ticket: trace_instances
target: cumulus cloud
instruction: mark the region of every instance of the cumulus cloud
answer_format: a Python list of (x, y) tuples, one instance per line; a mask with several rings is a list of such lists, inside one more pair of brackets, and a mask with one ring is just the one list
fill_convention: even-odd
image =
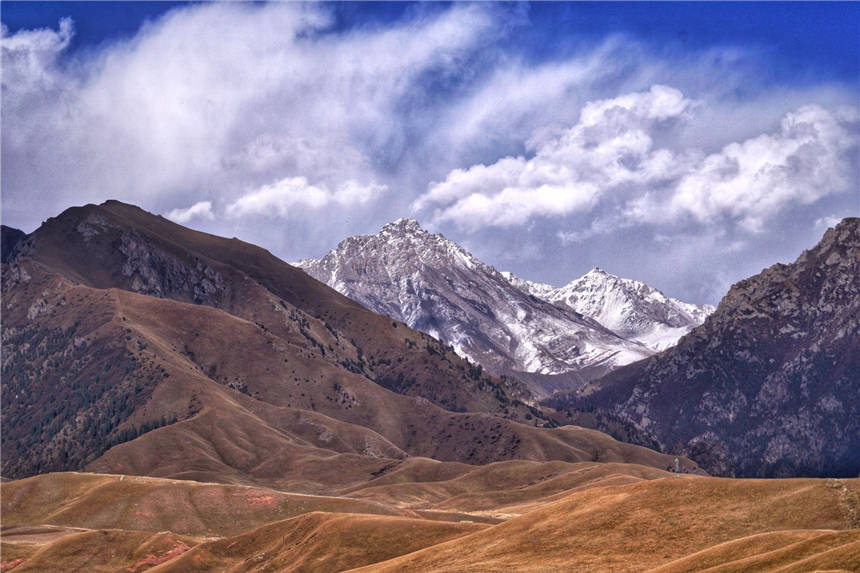
[(857, 109), (845, 108), (831, 111), (816, 105), (806, 105), (784, 116), (777, 131), (726, 145), (719, 152), (707, 154), (700, 150), (657, 147), (654, 139), (668, 140), (666, 130), (681, 129), (698, 106), (676, 89), (655, 84), (648, 92), (636, 92), (605, 100), (589, 102), (582, 108), (577, 123), (557, 138), (543, 142), (531, 158), (507, 156), (490, 165), (479, 165), (451, 171), (443, 182), (435, 183), (412, 206), (419, 211), (432, 208), (435, 222), (452, 222), (467, 230), (520, 225), (538, 217), (561, 217), (579, 211), (590, 211), (603, 202), (618, 205), (617, 211), (594, 220), (588, 229), (557, 232), (563, 244), (573, 244), (624, 225), (674, 223), (689, 216), (701, 223), (712, 223), (725, 217), (752, 231), (761, 231), (764, 221), (790, 206), (810, 204), (825, 196), (849, 191), (856, 182), (858, 130)]
[[(406, 207), (434, 179), (438, 181), (414, 206), (439, 208), (438, 222), (462, 222), (473, 228), (485, 225), (518, 225), (537, 217), (561, 217), (574, 212), (586, 212), (605, 201), (607, 192), (641, 176), (650, 184), (677, 167), (679, 153), (663, 146), (666, 132), (683, 138), (687, 132), (672, 127), (691, 113), (693, 100), (666, 86), (640, 90), (667, 75), (712, 97), (750, 80), (742, 51), (720, 48), (674, 60), (657, 58), (630, 38), (612, 37), (559, 59), (534, 64), (503, 49), (510, 14), (494, 6), (473, 5), (415, 11), (390, 25), (357, 27), (346, 32), (333, 32), (331, 11), (322, 5), (283, 3), (266, 4), (214, 3), (177, 8), (141, 29), (136, 36), (80, 54), (67, 54), (75, 26), (65, 18), (55, 30), (3, 31), (3, 174), (6, 212), (25, 226), (54, 213), (55, 206), (116, 197), (159, 210), (173, 208), (180, 193), (188, 204), (209, 200), (215, 213), (223, 213), (249, 189), (259, 189), (276, 181), (300, 177), (334, 190), (347, 181), (372, 181), (402, 190), (390, 202), (391, 209)], [(742, 130), (751, 117), (769, 117), (772, 100), (734, 123), (725, 111), (709, 120), (721, 129), (699, 129), (694, 139), (705, 133)], [(293, 209), (313, 206), (313, 201), (295, 203)]]
[(226, 212), (229, 217), (238, 217), (258, 215), (287, 217), (297, 211), (335, 206), (349, 207), (362, 205), (375, 200), (388, 189), (385, 185), (372, 184), (364, 185), (352, 180), (345, 182), (331, 192), (325, 185), (311, 185), (305, 177), (288, 177), (271, 184), (265, 185), (256, 190), (246, 194), (227, 206)]
[(765, 221), (788, 207), (813, 203), (826, 196), (851, 191), (856, 183), (856, 151), (860, 126), (856, 109), (846, 108), (830, 111), (816, 105), (808, 105), (786, 115), (776, 131), (738, 142), (730, 143), (717, 153), (710, 154), (689, 164), (685, 172), (666, 193), (648, 193), (630, 203), (629, 212), (632, 218), (646, 222), (667, 222), (688, 214), (701, 223), (712, 223), (726, 217), (751, 231), (761, 231)]
[(522, 156), (504, 158), (489, 166), (481, 165), (452, 171), (443, 182), (434, 183), (412, 206), (417, 210), (440, 204), (433, 218), (438, 222), (452, 221), (465, 228), (519, 225), (537, 216), (560, 216), (591, 208), (611, 189), (625, 184), (648, 185), (675, 175), (677, 164), (673, 153), (663, 149), (653, 150), (652, 131), (670, 122), (684, 120), (694, 103), (676, 89), (656, 84), (649, 91), (626, 94), (612, 99), (590, 102), (582, 108), (578, 122), (559, 137), (542, 143), (530, 160)]
[(166, 214), (167, 218), (181, 224), (186, 224), (196, 219), (209, 220), (213, 220), (215, 216), (212, 207), (211, 201), (201, 201), (187, 208), (179, 208), (171, 210)]
[[(723, 46), (676, 50), (623, 34), (551, 44), (528, 21), (528, 11), (496, 4), (415, 4), (392, 20), (339, 18), (332, 4), (276, 3), (197, 3), (170, 9), (129, 37), (79, 49), (73, 22), (64, 18), (53, 29), (2, 31), (2, 169), (4, 222), (30, 230), (69, 205), (119, 198), (212, 232), (261, 244), (287, 260), (320, 255), (348, 235), (370, 232), (416, 207), (419, 218), (486, 256), (488, 262), (539, 259), (534, 268), (565, 282), (580, 270), (574, 264), (607, 249), (591, 266), (635, 245), (652, 246), (654, 232), (684, 242), (699, 232), (715, 239), (721, 226), (755, 231), (755, 250), (772, 238), (772, 258), (790, 251), (777, 229), (782, 213), (810, 227), (817, 218), (853, 214), (857, 204), (843, 192), (857, 185), (856, 122), (840, 105), (856, 105), (856, 85), (805, 80), (776, 82), (769, 77), (767, 47)], [(658, 267), (645, 251), (629, 259), (646, 271)], [(738, 268), (737, 259), (770, 262), (751, 248), (724, 267)], [(684, 264), (693, 266), (708, 242), (702, 241)], [(562, 251), (554, 261), (535, 251)]]
[[(404, 110), (421, 105), (427, 89), (419, 77), (457, 73), (464, 58), (486, 39), (497, 34), (490, 8), (460, 5), (447, 10), (415, 11), (416, 16), (385, 28), (357, 28), (347, 33), (331, 33), (332, 17), (327, 6), (289, 3), (214, 3), (177, 8), (141, 29), (135, 37), (72, 56), (67, 53), (74, 26), (65, 18), (56, 30), (3, 32), (3, 178), (7, 212), (19, 219), (50, 215), (55, 205), (119, 198), (157, 209), (175, 204), (177, 192), (221, 206), (235, 202), (244, 189), (258, 187), (280, 178), (304, 177), (335, 189), (348, 180), (376, 181), (402, 153), (411, 128), (402, 118)], [(18, 198), (36, 195), (53, 205), (37, 215)]]

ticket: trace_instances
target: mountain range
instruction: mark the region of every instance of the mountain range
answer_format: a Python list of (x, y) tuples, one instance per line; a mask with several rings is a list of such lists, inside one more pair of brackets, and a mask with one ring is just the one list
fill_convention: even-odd
[(658, 355), (623, 368), (576, 391), (551, 400), (553, 406), (604, 410), (619, 415), (656, 440), (663, 450), (689, 454), (711, 472), (726, 475), (785, 477), (803, 475), (855, 476), (860, 474), (860, 261), (860, 218), (847, 218), (826, 232), (819, 244), (801, 254), (792, 264), (775, 264), (759, 274), (734, 284), (714, 313), (675, 346)]
[(384, 226), (378, 234), (349, 237), (320, 259), (305, 259), (294, 264), (314, 277), (373, 311), (398, 319), (451, 345), (457, 353), (498, 374), (509, 374), (527, 382), (534, 393), (545, 398), (556, 390), (573, 388), (631, 362), (639, 361), (669, 346), (704, 319), (714, 307), (691, 305), (668, 297), (641, 282), (619, 278), (598, 268), (560, 288), (527, 281), (510, 273), (497, 271), (442, 235), (428, 233), (414, 219), (400, 219)]
[[(860, 560), (860, 480), (838, 477), (856, 474), (860, 219), (846, 219), (792, 265), (777, 265), (734, 286), (715, 312), (668, 349), (542, 403), (516, 378), (494, 376), (433, 337), (364, 307), (254, 245), (191, 230), (127, 204), (113, 201), (66, 210), (30, 234), (2, 226), (2, 450), (0, 571), (254, 571), (549, 570), (689, 572), (707, 570), (853, 571)], [(660, 341), (659, 330), (675, 328), (666, 312), (661, 328), (621, 313), (580, 314), (560, 297), (552, 303), (526, 291), (554, 288), (536, 284), (514, 287), (515, 278), (486, 268), (487, 278), (468, 283), (487, 299), (576, 323), (587, 340), (621, 340), (637, 349)], [(632, 288), (644, 301), (664, 302), (653, 290), (592, 270), (569, 303), (612, 309), (619, 293)], [(601, 432), (564, 424), (591, 416), (610, 420), (666, 452), (620, 442)], [(718, 474), (787, 475), (820, 472), (829, 479), (737, 480), (708, 477), (684, 451)], [(600, 323), (614, 316), (627, 339)], [(401, 248), (417, 260), (408, 241)]]
[(583, 276), (561, 287), (524, 280), (508, 272), (502, 273), (512, 284), (538, 298), (569, 308), (578, 313), (592, 318), (625, 339), (640, 343), (653, 352), (659, 352), (674, 345), (681, 337), (695, 327), (703, 323), (706, 317), (715, 310), (714, 306), (706, 304), (698, 305), (683, 302), (665, 295), (660, 291), (640, 281), (621, 278), (596, 267)]
[(590, 459), (645, 462), (665, 468), (670, 458), (649, 450), (616, 442), (600, 432), (576, 428), (540, 428), (555, 425), (537, 405), (531, 392), (515, 379), (494, 377), (462, 359), (446, 345), (391, 318), (375, 314), (254, 245), (196, 232), (127, 204), (111, 201), (67, 210), (28, 235), (4, 229), (3, 312), (2, 473), (12, 479), (49, 471), (82, 469), (287, 487), (294, 491), (328, 491), (334, 482), (362, 482), (387, 471), (408, 456), (422, 456), (443, 462), (484, 463), (512, 459), (580, 461)]

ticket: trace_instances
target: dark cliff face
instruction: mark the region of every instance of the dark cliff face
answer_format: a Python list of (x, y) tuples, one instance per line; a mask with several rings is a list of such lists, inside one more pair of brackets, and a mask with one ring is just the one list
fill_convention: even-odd
[(3, 263), (8, 261), (12, 255), (17, 244), (26, 237), (26, 234), (21, 230), (3, 225), (0, 228), (0, 251), (2, 251), (2, 255), (0, 259)]
[(587, 386), (581, 392), (557, 400), (555, 405), (600, 408), (619, 414), (656, 438), (667, 450), (686, 453), (713, 473), (742, 476), (796, 476), (811, 475), (856, 476), (860, 471), (860, 219), (850, 217), (826, 232), (820, 243), (804, 253), (792, 264), (778, 264), (734, 285), (705, 323), (683, 338), (675, 348), (616, 372)]

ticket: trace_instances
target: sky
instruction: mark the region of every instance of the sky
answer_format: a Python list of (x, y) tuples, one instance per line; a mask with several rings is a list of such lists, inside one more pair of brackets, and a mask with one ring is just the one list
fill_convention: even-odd
[(321, 256), (349, 235), (375, 233), (387, 222), (407, 216), (459, 243), (484, 262), (531, 280), (563, 285), (597, 266), (621, 276), (641, 280), (687, 302), (717, 303), (732, 284), (777, 262), (791, 262), (841, 218), (860, 213), (860, 3), (647, 3), (359, 3), (3, 2), (0, 6), (2, 25), (2, 222), (29, 232), (68, 207), (117, 198), (194, 228), (259, 244), (287, 261)]

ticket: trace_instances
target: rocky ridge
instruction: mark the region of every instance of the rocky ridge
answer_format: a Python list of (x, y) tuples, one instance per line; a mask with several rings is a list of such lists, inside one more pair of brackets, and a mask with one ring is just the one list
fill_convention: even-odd
[(714, 474), (746, 476), (796, 476), (809, 475), (856, 476), (860, 471), (860, 244), (860, 218), (848, 218), (826, 232), (819, 244), (801, 254), (793, 264), (777, 264), (733, 286), (710, 317), (672, 348), (645, 361), (624, 368), (554, 402), (555, 406), (603, 409), (618, 414), (653, 436), (666, 450), (688, 454)]
[(646, 357), (670, 344), (702, 319), (709, 309), (685, 304), (665, 296), (642, 283), (619, 278), (600, 271), (596, 278), (593, 272), (561, 288), (526, 281), (509, 273), (497, 271), (442, 235), (427, 232), (414, 219), (400, 219), (384, 226), (378, 234), (349, 237), (321, 259), (308, 259), (295, 263), (309, 274), (370, 309), (402, 321), (453, 346), (458, 353), (497, 373), (512, 374), (530, 383), (533, 392), (544, 397), (555, 390), (576, 387), (590, 379)]
[(627, 339), (639, 342), (657, 353), (674, 345), (678, 339), (691, 329), (703, 323), (706, 317), (715, 310), (715, 306), (690, 304), (665, 295), (660, 291), (640, 281), (622, 278), (596, 267), (583, 276), (561, 287), (527, 281), (509, 273), (503, 273), (514, 285), (544, 300), (565, 306), (585, 316), (591, 317), (607, 328)]
[(669, 457), (647, 449), (618, 442), (600, 432), (569, 426), (559, 429), (519, 380), (491, 376), (431, 336), (367, 309), (253, 244), (193, 231), (131, 205), (110, 201), (66, 210), (29, 235), (3, 230), (16, 240), (3, 260), (3, 354), (0, 414), (4, 479), (69, 469), (260, 485), (314, 494), (374, 480), (409, 456), (459, 464), (482, 464), (510, 459), (635, 462), (665, 469)]

